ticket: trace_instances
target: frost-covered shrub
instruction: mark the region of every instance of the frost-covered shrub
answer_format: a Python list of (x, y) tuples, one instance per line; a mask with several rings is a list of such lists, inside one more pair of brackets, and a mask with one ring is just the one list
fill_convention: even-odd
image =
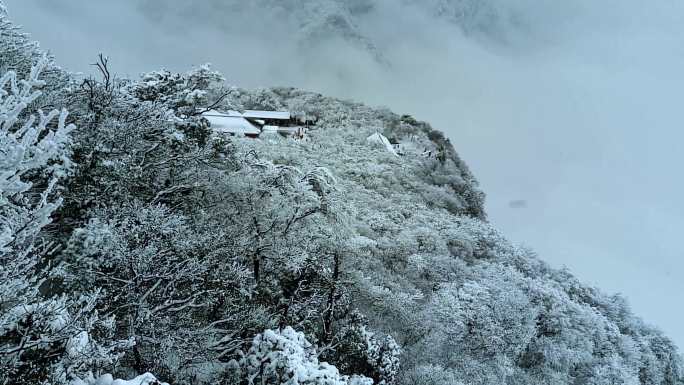
[(239, 362), (239, 366), (244, 383), (251, 385), (269, 384), (278, 385), (373, 385), (372, 380), (361, 376), (348, 376), (340, 374), (337, 368), (325, 362), (319, 362), (316, 350), (301, 332), (296, 331), (290, 327), (279, 330), (267, 330), (255, 337), (249, 350), (243, 354)]
[(401, 348), (391, 336), (370, 331), (365, 324), (364, 318), (355, 310), (351, 315), (349, 322), (334, 339), (335, 349), (329, 354), (332, 361), (336, 363), (343, 371), (353, 371), (373, 379), (379, 385), (389, 385), (394, 383), (400, 371), (400, 362)]
[(4, 384), (19, 384), (49, 381), (54, 384), (64, 384), (73, 378), (89, 374), (93, 371), (110, 368), (115, 365), (124, 350), (131, 346), (129, 341), (118, 341), (113, 338), (113, 326), (111, 318), (100, 319), (94, 308), (95, 293), (74, 299), (65, 295), (19, 306), (8, 310), (2, 320), (4, 328), (0, 328), (0, 377)]

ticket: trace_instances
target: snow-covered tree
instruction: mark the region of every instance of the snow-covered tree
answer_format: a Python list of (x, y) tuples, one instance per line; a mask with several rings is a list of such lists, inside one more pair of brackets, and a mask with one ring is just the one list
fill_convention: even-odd
[(53, 273), (49, 258), (55, 246), (46, 232), (46, 228), (52, 221), (52, 215), (61, 202), (56, 190), (57, 182), (69, 173), (70, 165), (68, 145), (74, 126), (66, 124), (67, 112), (54, 110), (46, 114), (39, 110), (37, 115), (28, 115), (25, 110), (41, 93), (35, 89), (45, 84), (38, 77), (49, 62), (44, 57), (31, 70), (26, 79), (19, 79), (15, 72), (7, 72), (0, 79), (0, 151), (3, 155), (0, 159), (0, 380), (3, 384), (36, 383), (44, 381), (65, 382), (72, 376), (111, 362), (114, 357), (109, 349), (103, 348), (92, 341), (89, 333), (107, 326), (99, 321), (93, 309), (94, 295), (59, 295), (41, 290)]
[(325, 362), (319, 362), (315, 348), (306, 338), (303, 333), (296, 331), (290, 327), (286, 327), (280, 330), (267, 330), (255, 336), (249, 349), (243, 353), (238, 363), (244, 383), (251, 385), (269, 384), (280, 385), (373, 385), (373, 380), (364, 377), (354, 375), (350, 376), (340, 374), (337, 368)]
[(30, 39), (29, 35), (21, 30), (21, 28), (13, 23), (8, 16), (6, 8), (0, 3), (0, 73), (4, 74), (10, 71), (16, 73), (19, 78), (28, 78), (32, 68), (38, 61), (48, 59), (41, 71), (42, 85), (33, 87), (42, 91), (40, 97), (32, 103), (31, 109), (33, 110), (35, 105), (61, 107), (61, 95), (69, 79), (67, 73), (55, 65), (51, 57), (41, 50), (38, 43)]
[(173, 73), (167, 70), (154, 71), (142, 75), (140, 81), (133, 83), (131, 88), (134, 95), (139, 99), (145, 101), (152, 101), (162, 103), (184, 117), (196, 113), (196, 108), (207, 107), (222, 100), (211, 100), (210, 98), (220, 93), (224, 78), (219, 72), (212, 71), (208, 63), (183, 74)]
[[(199, 125), (199, 119), (192, 124), (180, 124), (175, 110), (168, 105), (155, 100), (141, 100), (133, 95), (134, 83), (119, 80), (101, 81), (90, 80), (82, 86), (74, 87), (67, 99), (80, 129), (75, 132), (73, 146), (75, 167), (74, 174), (65, 188), (65, 204), (60, 213), (64, 222), (74, 226), (87, 222), (88, 211), (99, 206), (110, 206), (134, 200), (146, 202), (167, 204), (171, 206), (192, 204), (187, 198), (201, 192), (210, 181), (205, 172), (208, 168), (229, 169), (233, 167), (230, 143), (219, 138), (212, 138), (206, 126)], [(177, 88), (170, 87), (171, 97), (175, 101)], [(165, 94), (155, 94), (158, 99), (166, 99)], [(195, 83), (202, 84), (202, 80), (192, 78)]]
[(30, 40), (27, 34), (22, 32), (20, 28), (12, 23), (8, 17), (7, 10), (5, 6), (0, 1), (0, 73), (5, 73), (11, 70), (16, 72), (23, 76), (29, 73), (32, 66), (44, 55), (40, 52), (38, 43)]
[(220, 353), (216, 343), (225, 333), (225, 327), (232, 325), (233, 330), (249, 325), (247, 306), (239, 307), (240, 291), (246, 287), (247, 270), (222, 258), (221, 249), (214, 249), (215, 242), (212, 236), (220, 233), (205, 233), (194, 231), (188, 226), (187, 219), (161, 206), (132, 205), (115, 210), (101, 211), (84, 227), (76, 231), (70, 243), (66, 280), (71, 289), (80, 290), (94, 286), (102, 289), (97, 307), (117, 317), (116, 334), (120, 339), (131, 339), (135, 343), (123, 362), (139, 372), (149, 371), (165, 375), (191, 370), (194, 365), (215, 360)]
[[(0, 310), (0, 366), (9, 378), (19, 371), (30, 351), (45, 348), (49, 349), (51, 343), (63, 343), (66, 336), (60, 334), (61, 327), (50, 327), (59, 317), (64, 305), (50, 301), (44, 302), (38, 290), (44, 279), (40, 273), (41, 254), (49, 252), (49, 245), (40, 243), (43, 228), (51, 222), (51, 215), (60, 202), (51, 196), (58, 178), (66, 173), (69, 165), (67, 148), (69, 131), (74, 127), (65, 125), (66, 112), (53, 111), (46, 115), (40, 112), (38, 118), (32, 116), (24, 122), (20, 122), (20, 117), (26, 107), (41, 94), (32, 88), (43, 85), (38, 76), (47, 63), (43, 59), (31, 71), (27, 80), (17, 79), (16, 72), (7, 72), (0, 79), (0, 153), (4, 154), (0, 160)], [(42, 176), (48, 182), (43, 187), (35, 186), (31, 180), (32, 176)], [(46, 127), (59, 115), (58, 127), (54, 130)], [(43, 333), (53, 335), (52, 339), (41, 337)]]
[(363, 317), (356, 310), (351, 316), (347, 324), (336, 336), (334, 342), (335, 347), (329, 355), (335, 361), (342, 370), (348, 371), (352, 370), (373, 379), (377, 385), (389, 385), (394, 384), (400, 372), (400, 361), (401, 349), (394, 339), (388, 335), (384, 336), (369, 330)]

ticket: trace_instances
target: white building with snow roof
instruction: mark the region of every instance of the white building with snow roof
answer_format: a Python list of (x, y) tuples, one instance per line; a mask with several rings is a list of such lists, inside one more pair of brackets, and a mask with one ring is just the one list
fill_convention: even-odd
[(235, 135), (253, 137), (257, 137), (261, 134), (262, 130), (260, 127), (242, 116), (241, 112), (233, 111), (222, 112), (215, 110), (212, 110), (202, 113), (202, 117), (206, 119), (209, 123), (211, 128), (217, 132)]
[(244, 118), (252, 120), (262, 120), (268, 122), (289, 122), (292, 118), (291, 113), (287, 111), (274, 111), (252, 110), (246, 110), (241, 114)]
[(201, 114), (203, 118), (207, 119), (211, 127), (217, 132), (250, 137), (255, 138), (263, 134), (277, 133), (285, 137), (291, 137), (299, 139), (304, 139), (306, 132), (306, 128), (299, 125), (293, 125), (294, 120), (290, 112), (284, 111), (270, 111), (248, 110), (242, 113), (238, 111), (234, 111), (230, 110), (225, 112), (214, 110), (209, 110)]

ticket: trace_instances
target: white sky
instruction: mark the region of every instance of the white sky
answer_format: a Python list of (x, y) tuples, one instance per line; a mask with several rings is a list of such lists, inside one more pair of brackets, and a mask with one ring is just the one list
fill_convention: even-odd
[[(115, 72), (133, 74), (164, 67), (178, 71), (209, 61), (233, 83), (243, 86), (290, 85), (388, 107), (400, 113), (408, 112), (446, 132), (482, 184), (491, 221), (513, 240), (530, 246), (554, 266), (567, 266), (581, 279), (610, 292), (623, 292), (638, 315), (664, 329), (680, 346), (684, 346), (684, 330), (679, 326), (684, 310), (679, 297), (684, 291), (681, 233), (684, 228), (684, 184), (680, 168), (684, 165), (682, 104), (684, 88), (684, 5), (674, 0), (639, 1), (635, 0), (484, 0), (504, 14), (514, 15), (521, 28), (502, 28), (464, 37), (455, 27), (390, 2), (359, 21), (362, 30), (375, 40), (393, 66), (389, 69), (378, 66), (369, 55), (339, 41), (328, 41), (304, 52), (287, 25), (259, 24), (260, 16), (217, 15), (208, 3), (194, 4), (193, 11), (181, 18), (135, 1), (110, 2), (81, 0), (5, 0), (12, 17), (54, 54), (66, 69), (86, 72), (100, 51), (110, 56)], [(526, 200), (525, 208), (510, 208), (510, 201)]]

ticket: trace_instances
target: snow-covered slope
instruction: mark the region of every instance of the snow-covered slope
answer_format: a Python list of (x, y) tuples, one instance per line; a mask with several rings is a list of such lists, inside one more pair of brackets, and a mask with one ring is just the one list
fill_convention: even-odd
[[(234, 89), (231, 102), (239, 107), (261, 106), (262, 99), (279, 108), (304, 109), (320, 117), (319, 124), (310, 134), (307, 140), (239, 141), (241, 151), (254, 151), (272, 162), (304, 169), (311, 166), (324, 167), (338, 180), (332, 196), (352, 222), (355, 254), (345, 262), (344, 269), (349, 275), (350, 302), (367, 316), (374, 329), (393, 335), (403, 349), (401, 383), (445, 384), (460, 381), (465, 384), (515, 383), (520, 384), (552, 384), (681, 383), (681, 359), (673, 343), (631, 313), (625, 299), (583, 284), (566, 271), (554, 270), (538, 259), (532, 251), (511, 245), (484, 217), (483, 193), (447, 138), (426, 123), (388, 111), (292, 89), (281, 88), (254, 92)], [(377, 132), (410, 145), (412, 149), (400, 157), (365, 140)]]

